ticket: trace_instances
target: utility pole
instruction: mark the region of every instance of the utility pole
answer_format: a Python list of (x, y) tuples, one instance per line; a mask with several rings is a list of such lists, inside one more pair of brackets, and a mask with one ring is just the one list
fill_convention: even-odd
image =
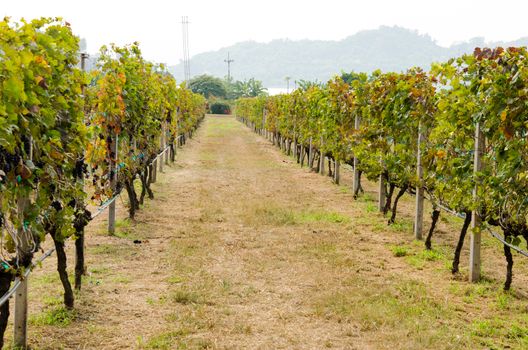
[(188, 83), (191, 75), (190, 70), (190, 66), (189, 45), (188, 24), (189, 24), (188, 17), (186, 16), (182, 16), (182, 25), (183, 47), (183, 52), (184, 74), (184, 78), (186, 82), (187, 85)]
[(227, 79), (229, 83), (231, 82), (231, 78), (230, 67), (231, 63), (235, 61), (232, 59), (230, 59), (230, 54), (228, 51), (228, 55), (226, 60), (223, 61), (226, 62), (228, 67), (228, 72)]
[(285, 79), (287, 83), (287, 93), (289, 93), (289, 84), (291, 77), (287, 76)]

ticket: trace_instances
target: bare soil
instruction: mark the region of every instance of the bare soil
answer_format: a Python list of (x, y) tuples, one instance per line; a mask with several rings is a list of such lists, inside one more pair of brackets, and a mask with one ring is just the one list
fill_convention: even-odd
[(500, 245), (485, 236), (483, 247), (483, 281), (474, 285), (467, 282), (467, 243), (462, 256), (461, 273), (453, 277), (449, 270), (453, 250), (461, 224), (460, 220), (445, 215), (433, 240), (435, 251), (424, 253), (423, 242), (412, 240), (413, 197), (403, 197), (397, 223), (389, 227), (386, 219), (376, 211), (376, 184), (365, 182), (366, 193), (355, 202), (350, 191), (351, 174), (343, 169), (341, 186), (334, 185), (330, 178), (312, 173), (231, 117), (208, 116), (196, 135), (177, 155), (176, 163), (168, 166), (153, 187), (156, 197), (141, 209), (135, 222), (126, 221), (125, 203), (119, 202), (118, 210), (120, 217), (117, 236), (106, 236), (104, 215), (89, 225), (87, 232), (87, 260), (89, 272), (77, 297), (74, 313), (61, 308), (61, 288), (52, 257), (32, 275), (30, 283), (31, 298), (29, 342), (34, 349), (440, 349), (528, 348), (527, 282), (528, 270), (526, 259), (515, 256), (513, 292), (502, 292), (505, 264)]

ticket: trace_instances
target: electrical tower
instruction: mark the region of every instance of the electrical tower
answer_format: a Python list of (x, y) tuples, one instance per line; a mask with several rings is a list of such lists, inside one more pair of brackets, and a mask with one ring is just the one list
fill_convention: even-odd
[(182, 16), (182, 24), (183, 46), (183, 52), (184, 74), (184, 78), (187, 86), (191, 76), (190, 69), (189, 43), (188, 26), (189, 22), (187, 16)]
[(234, 60), (232, 59), (230, 59), (230, 54), (228, 51), (228, 55), (226, 60), (223, 61), (226, 62), (228, 67), (228, 71), (227, 78), (228, 82), (231, 82), (231, 78), (230, 67), (232, 62), (234, 62)]

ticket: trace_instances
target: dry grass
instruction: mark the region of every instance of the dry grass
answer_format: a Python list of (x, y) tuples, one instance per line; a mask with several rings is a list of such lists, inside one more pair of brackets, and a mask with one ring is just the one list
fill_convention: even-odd
[[(387, 227), (386, 219), (376, 212), (374, 184), (365, 183), (367, 194), (354, 203), (350, 191), (350, 173), (343, 171), (343, 185), (335, 187), (328, 178), (309, 173), (230, 117), (209, 117), (189, 146), (179, 152), (176, 164), (167, 169), (154, 188), (157, 199), (147, 203), (135, 222), (128, 222), (121, 204), (118, 237), (105, 237), (103, 218), (91, 225), (88, 234), (88, 263), (90, 273), (78, 298), (75, 313), (64, 315), (60, 309), (60, 286), (50, 261), (32, 277), (30, 343), (38, 349), (320, 349), (433, 349), (524, 348), (528, 347), (528, 317), (526, 311), (527, 263), (516, 258), (514, 292), (505, 293), (501, 291), (504, 263), (499, 246), (492, 240), (484, 239), (484, 281), (477, 284), (467, 284), (467, 250), (463, 253), (461, 274), (453, 278), (448, 270), (460, 221), (447, 217), (441, 221), (433, 252), (423, 252), (422, 243), (412, 241), (412, 198), (402, 197), (402, 214), (395, 225)], [(139, 239), (144, 242), (136, 246), (131, 239)]]

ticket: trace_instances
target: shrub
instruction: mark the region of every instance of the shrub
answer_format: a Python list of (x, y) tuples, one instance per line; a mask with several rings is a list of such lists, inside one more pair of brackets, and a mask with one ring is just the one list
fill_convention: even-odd
[(231, 108), (229, 104), (227, 102), (217, 101), (218, 102), (213, 102), (210, 106), (210, 110), (212, 114), (231, 114)]

